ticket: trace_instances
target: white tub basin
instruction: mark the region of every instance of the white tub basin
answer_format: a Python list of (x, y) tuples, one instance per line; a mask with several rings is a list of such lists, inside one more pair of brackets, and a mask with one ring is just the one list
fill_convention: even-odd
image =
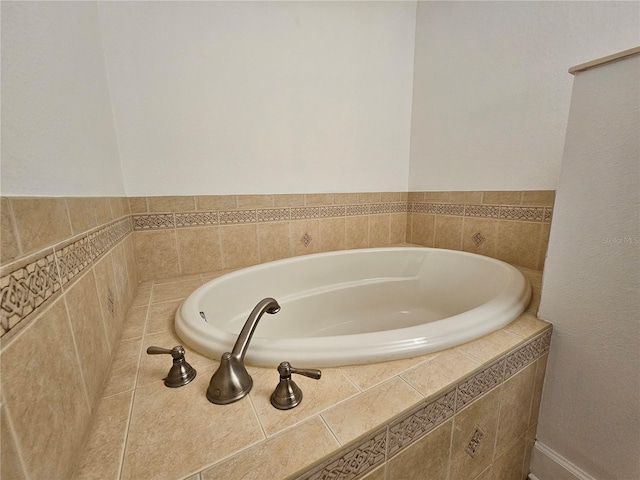
[(215, 360), (231, 349), (251, 310), (264, 297), (274, 297), (282, 307), (279, 313), (262, 317), (255, 331), (245, 359), (246, 364), (274, 366), (285, 360), (297, 367), (316, 367), (368, 363), (416, 356), (452, 347), (502, 328), (524, 311), (530, 299), (531, 288), (524, 276), (514, 267), (498, 260), (470, 253), (442, 249), (406, 247), (338, 251), (291, 258), (247, 268), (216, 278), (194, 291), (177, 311), (175, 325), (178, 335), (189, 346)]

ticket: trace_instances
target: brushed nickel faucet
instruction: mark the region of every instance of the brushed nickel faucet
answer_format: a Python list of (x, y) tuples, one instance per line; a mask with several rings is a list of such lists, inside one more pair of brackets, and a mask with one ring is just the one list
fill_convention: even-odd
[(207, 399), (214, 404), (229, 404), (241, 399), (249, 393), (254, 383), (244, 365), (244, 358), (253, 334), (258, 322), (264, 313), (275, 314), (280, 310), (280, 306), (275, 299), (269, 297), (263, 299), (254, 307), (242, 329), (231, 352), (227, 352), (222, 355), (219, 367), (212, 376), (206, 394)]

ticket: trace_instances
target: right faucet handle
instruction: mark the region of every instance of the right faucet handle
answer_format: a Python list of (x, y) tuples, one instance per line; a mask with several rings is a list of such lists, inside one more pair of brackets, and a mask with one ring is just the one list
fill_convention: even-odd
[(276, 408), (282, 410), (287, 410), (296, 407), (302, 400), (303, 395), (301, 390), (291, 378), (292, 373), (303, 375), (315, 379), (320, 379), (321, 375), (321, 371), (316, 369), (298, 369), (291, 366), (289, 362), (282, 362), (278, 367), (278, 371), (280, 375), (280, 380), (270, 398), (272, 405)]

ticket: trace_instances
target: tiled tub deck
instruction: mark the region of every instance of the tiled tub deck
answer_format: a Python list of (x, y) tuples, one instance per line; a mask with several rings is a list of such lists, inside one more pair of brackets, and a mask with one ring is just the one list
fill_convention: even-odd
[(442, 352), (385, 363), (324, 369), (320, 382), (300, 376), (294, 378), (305, 394), (301, 405), (290, 411), (275, 410), (268, 400), (279, 379), (276, 369), (248, 367), (255, 383), (249, 396), (229, 406), (213, 405), (204, 397), (209, 380), (218, 363), (187, 348), (187, 360), (199, 371), (195, 380), (183, 388), (169, 389), (161, 382), (171, 365), (170, 356), (145, 354), (147, 346), (154, 345), (170, 348), (181, 343), (173, 329), (173, 316), (180, 302), (198, 286), (215, 276), (210, 274), (150, 282), (140, 286), (129, 313), (112, 367), (76, 469), (76, 478), (226, 480), (329, 479), (406, 480), (412, 478), (447, 479), (524, 479), (528, 472), (529, 456), (533, 443), (552, 326), (535, 317), (539, 296), (540, 272), (522, 269), (534, 287), (534, 297), (527, 311), (507, 327), (475, 341)]

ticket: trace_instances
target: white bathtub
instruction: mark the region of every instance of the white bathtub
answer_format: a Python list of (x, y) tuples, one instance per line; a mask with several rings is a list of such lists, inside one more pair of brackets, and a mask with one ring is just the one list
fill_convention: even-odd
[(244, 361), (250, 365), (275, 366), (285, 360), (297, 367), (318, 367), (368, 363), (416, 356), (452, 347), (492, 332), (508, 324), (524, 311), (530, 299), (531, 287), (523, 275), (515, 268), (499, 260), (464, 252), (440, 249), (407, 247), (340, 251), (296, 257), (250, 267), (216, 278), (194, 291), (177, 310), (175, 325), (179, 337), (189, 346), (210, 358), (219, 359), (224, 352), (231, 351), (241, 329), (254, 306), (265, 297), (274, 297), (282, 307), (279, 313), (261, 316)]

